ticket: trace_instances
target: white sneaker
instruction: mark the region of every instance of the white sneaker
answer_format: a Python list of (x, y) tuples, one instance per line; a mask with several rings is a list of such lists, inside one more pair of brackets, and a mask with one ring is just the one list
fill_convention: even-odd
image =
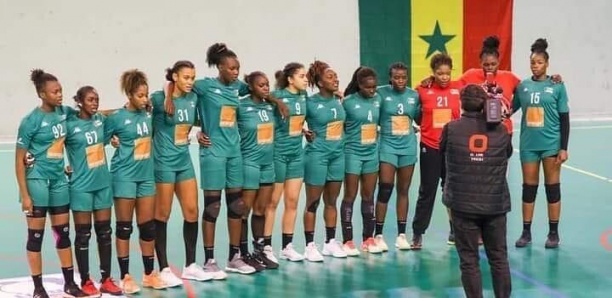
[(376, 242), (373, 237), (368, 237), (362, 244), (362, 251), (374, 254), (382, 253), (382, 249), (376, 245)]
[(227, 278), (227, 273), (220, 269), (220, 267), (219, 267), (214, 259), (209, 259), (203, 267), (203, 270), (207, 273), (211, 275), (212, 275), (214, 280), (223, 280)]
[(285, 259), (290, 261), (293, 262), (299, 262), (304, 260), (304, 255), (298, 253), (293, 247), (292, 243), (290, 243), (283, 249), (282, 250), (280, 256), (281, 259)]
[(228, 263), (226, 267), (226, 271), (243, 274), (248, 275), (256, 272), (256, 269), (245, 262), (244, 261), (241, 256), (238, 253), (233, 256), (232, 260)]
[(385, 241), (383, 237), (383, 235), (377, 235), (376, 234), (375, 239), (376, 246), (380, 248), (382, 252), (384, 252), (388, 251), (388, 246)]
[(267, 259), (277, 264), (278, 264), (278, 260), (274, 254), (273, 248), (271, 246), (267, 245), (265, 246), (264, 247), (263, 252)]
[(409, 250), (411, 249), (411, 245), (410, 244), (407, 240), (406, 235), (402, 233), (403, 234), (398, 235), (398, 236), (396, 239), (395, 247), (399, 249), (400, 250)]
[(324, 242), (322, 254), (326, 256), (330, 256), (330, 255), (336, 258), (346, 258), (347, 254), (344, 250), (341, 243), (338, 241), (334, 239), (330, 239), (329, 242), (325, 243)]
[(361, 255), (360, 254), (359, 250), (356, 248), (354, 243), (352, 240), (343, 244), (342, 247), (347, 256), (353, 256), (351, 257), (357, 256)]
[(165, 267), (160, 273), (160, 278), (167, 286), (168, 287), (176, 287), (182, 285), (183, 283), (182, 279), (178, 278), (170, 269), (171, 268)]
[(324, 260), (315, 243), (313, 242), (309, 242), (305, 249), (304, 257), (307, 261), (314, 262), (321, 262)]
[(213, 278), (213, 274), (204, 271), (202, 267), (201, 267), (195, 263), (192, 263), (192, 264), (184, 268), (183, 269), (181, 278), (186, 280), (205, 281), (212, 280)]

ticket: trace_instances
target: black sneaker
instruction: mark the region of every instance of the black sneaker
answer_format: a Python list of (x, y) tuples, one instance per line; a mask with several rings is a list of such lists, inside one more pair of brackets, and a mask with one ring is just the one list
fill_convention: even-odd
[(531, 244), (532, 239), (531, 234), (532, 233), (525, 231), (524, 230), (520, 238), (515, 242), (515, 246), (519, 248), (525, 247), (526, 246), (530, 244)]
[(545, 248), (550, 249), (554, 249), (559, 247), (560, 240), (559, 237), (558, 233), (549, 233), (547, 237), (547, 239), (545, 243)]
[(46, 291), (43, 287), (39, 287), (41, 288), (35, 288), (33, 294), (32, 298), (49, 298), (49, 296)]
[(244, 262), (248, 265), (252, 267), (257, 271), (255, 272), (260, 272), (264, 270), (265, 268), (265, 266), (251, 254), (247, 254), (242, 257), (242, 258)]
[(418, 234), (414, 234), (412, 240), (411, 249), (414, 250), (420, 250), (422, 247), (422, 235)]
[(453, 246), (451, 245), (455, 245), (455, 239), (454, 232), (450, 232), (447, 240), (447, 244)]
[(253, 256), (254, 258), (260, 262), (267, 269), (278, 269), (279, 265), (279, 264), (267, 258), (266, 254), (262, 251), (258, 250), (255, 250)]
[(62, 297), (71, 298), (75, 298), (88, 297), (90, 296), (86, 294), (74, 283), (70, 283), (72, 284), (65, 284), (64, 287), (64, 296)]

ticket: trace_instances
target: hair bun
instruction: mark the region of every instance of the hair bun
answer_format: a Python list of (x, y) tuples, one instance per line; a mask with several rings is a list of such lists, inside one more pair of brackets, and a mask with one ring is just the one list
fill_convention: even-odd
[(32, 82), (39, 82), (45, 74), (45, 72), (41, 69), (35, 69), (31, 71), (31, 75), (30, 78)]
[(543, 38), (539, 38), (532, 44), (531, 49), (531, 51), (534, 52), (543, 52), (547, 50), (548, 44), (547, 40)]
[(498, 37), (496, 36), (489, 36), (485, 38), (483, 42), (483, 48), (485, 48), (498, 51), (500, 45), (500, 41)]

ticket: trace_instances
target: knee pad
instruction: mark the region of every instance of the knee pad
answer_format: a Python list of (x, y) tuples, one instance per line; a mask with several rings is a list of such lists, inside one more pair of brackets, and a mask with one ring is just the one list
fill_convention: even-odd
[(384, 204), (388, 204), (389, 200), (393, 191), (394, 184), (388, 183), (380, 183), (379, 186), (379, 191), (378, 195), (377, 202)]
[(238, 219), (242, 218), (242, 217), (245, 212), (245, 205), (244, 201), (241, 197), (241, 193), (239, 191), (238, 193), (234, 193), (226, 194), (227, 206), (227, 214), (228, 218), (233, 219)]
[(316, 213), (318, 206), (320, 203), (320, 198), (318, 198), (318, 199), (310, 203), (307, 207), (307, 212), (314, 213)]
[(218, 196), (214, 196), (212, 197), (205, 197), (205, 206), (204, 211), (202, 214), (202, 219), (208, 222), (215, 223), (220, 212), (220, 197)]
[(341, 203), (340, 211), (341, 215), (341, 221), (344, 222), (352, 222), (352, 218), (354, 201), (347, 201), (343, 200)]
[(139, 233), (139, 239), (143, 241), (147, 242), (155, 240), (156, 231), (155, 228), (155, 221), (151, 220), (144, 223), (138, 225)]
[(129, 240), (133, 230), (132, 222), (128, 222), (118, 221), (116, 223), (116, 237), (121, 240)]
[(48, 212), (49, 210), (49, 214), (53, 215), (57, 215), (69, 213), (70, 207), (69, 209), (69, 205), (66, 205), (62, 206), (57, 206), (49, 207)]
[(87, 250), (89, 246), (89, 241), (91, 237), (91, 225), (89, 224), (76, 224), (75, 227), (75, 249), (83, 250)]
[(65, 249), (70, 247), (71, 245), (71, 241), (69, 235), (69, 233), (70, 229), (68, 224), (63, 224), (65, 225), (61, 225), (53, 226), (52, 228), (54, 233), (55, 243), (55, 247), (58, 249)]
[(535, 202), (537, 193), (538, 185), (533, 185), (523, 184), (523, 188), (522, 201), (525, 203), (533, 203)]
[(44, 230), (28, 229), (28, 233), (27, 246), (26, 244), (27, 251), (34, 252), (40, 252), (42, 247), (43, 238), (44, 234)]
[(47, 214), (48, 210), (48, 208), (46, 207), (41, 207), (33, 206), (32, 208), (32, 212), (26, 216), (36, 218), (45, 218)]
[(561, 198), (560, 187), (560, 183), (555, 183), (557, 184), (545, 184), (545, 189), (547, 200), (548, 203), (551, 204), (559, 202)]
[(95, 222), (94, 227), (96, 234), (98, 245), (103, 246), (108, 246), (112, 245), (112, 229), (110, 223), (110, 221), (105, 221), (101, 222)]

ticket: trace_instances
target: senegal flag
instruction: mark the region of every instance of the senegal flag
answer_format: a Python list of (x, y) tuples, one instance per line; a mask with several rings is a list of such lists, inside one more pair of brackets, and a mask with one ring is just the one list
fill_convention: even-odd
[(388, 81), (388, 67), (395, 62), (404, 62), (409, 68), (409, 79), (413, 87), (431, 73), (429, 65), (431, 57), (437, 52), (446, 52), (453, 60), (453, 78), (458, 78), (466, 70), (480, 66), (479, 56), (484, 38), (494, 34), (500, 38), (501, 69), (510, 70), (511, 60), (513, 0), (359, 0), (360, 52), (361, 64), (375, 69), (379, 76), (379, 81), (381, 85)]

